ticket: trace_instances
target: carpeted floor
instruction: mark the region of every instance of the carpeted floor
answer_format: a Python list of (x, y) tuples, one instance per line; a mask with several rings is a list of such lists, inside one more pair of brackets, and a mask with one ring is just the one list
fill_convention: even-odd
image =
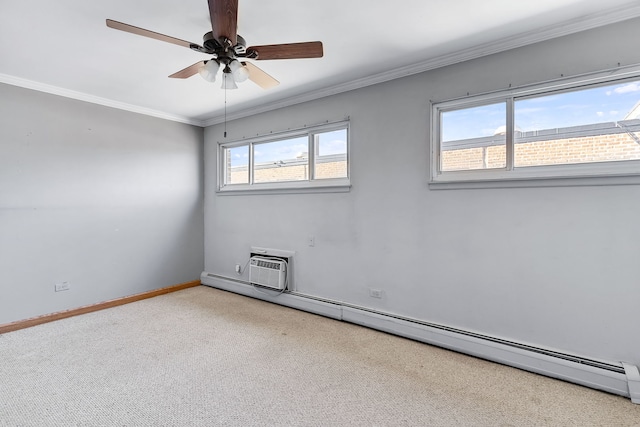
[(368, 329), (202, 286), (106, 310), (0, 335), (0, 426), (519, 426), (640, 426), (640, 405), (633, 405), (629, 399), (566, 383)]

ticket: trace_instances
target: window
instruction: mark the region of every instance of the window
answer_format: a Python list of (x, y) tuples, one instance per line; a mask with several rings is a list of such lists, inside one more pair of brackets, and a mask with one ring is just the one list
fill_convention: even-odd
[(546, 178), (574, 178), (640, 175), (640, 79), (636, 73), (622, 73), (615, 78), (598, 77), (557, 83), (552, 87), (542, 86), (518, 89), (466, 99), (433, 104), (432, 128), (432, 183), (445, 182), (495, 181)]
[(504, 168), (506, 164), (506, 103), (498, 103), (444, 112), (441, 116), (442, 129), (441, 144), (440, 171), (447, 171)]
[(305, 136), (269, 142), (259, 143), (253, 143), (253, 183), (262, 183), (288, 181), (302, 181), (309, 180), (308, 149), (308, 138)]
[(228, 165), (229, 172), (226, 176), (228, 185), (239, 184), (248, 184), (249, 180), (249, 147), (245, 144), (244, 146), (232, 147), (228, 148), (225, 152), (225, 164)]
[(348, 188), (349, 184), (348, 142), (349, 130), (348, 122), (342, 122), (246, 140), (219, 144), (219, 191), (251, 191), (310, 188)]
[(514, 167), (521, 167), (635, 160), (640, 159), (640, 81), (629, 82), (549, 95), (521, 99), (514, 102), (514, 109), (516, 128), (514, 144)]

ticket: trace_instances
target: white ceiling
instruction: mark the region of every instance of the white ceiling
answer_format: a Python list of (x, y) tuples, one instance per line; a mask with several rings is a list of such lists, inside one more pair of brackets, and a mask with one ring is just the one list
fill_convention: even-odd
[[(226, 94), (229, 117), (237, 117), (276, 105), (285, 105), (458, 61), (579, 30), (640, 16), (640, 3), (636, 0), (456, 0), (395, 0), (388, 3), (368, 0), (333, 0), (315, 1), (277, 0), (239, 0), (238, 32), (252, 45), (322, 40), (326, 56), (319, 59), (256, 61), (257, 65), (281, 82), (275, 89), (264, 90), (248, 81)], [(200, 44), (210, 25), (207, 0), (24, 0), (18, 1), (0, 0), (0, 81), (199, 125), (218, 123), (224, 111), (225, 94), (218, 83), (208, 83), (197, 75), (185, 80), (166, 78), (171, 74), (208, 57), (185, 48), (107, 28), (104, 21), (108, 18)]]

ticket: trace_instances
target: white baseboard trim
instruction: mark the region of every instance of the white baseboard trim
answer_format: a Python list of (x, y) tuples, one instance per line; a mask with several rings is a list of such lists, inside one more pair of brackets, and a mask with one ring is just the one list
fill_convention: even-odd
[(458, 332), (432, 327), (426, 324), (411, 321), (334, 301), (329, 301), (288, 293), (272, 296), (247, 283), (209, 273), (203, 271), (200, 282), (205, 285), (301, 310), (375, 329), (422, 342), (550, 377), (559, 379), (622, 396), (630, 397), (633, 403), (640, 403), (640, 375), (636, 366), (620, 362), (611, 364), (614, 369), (608, 369), (590, 365), (497, 342)]
[(259, 299), (289, 307), (309, 312), (338, 320), (342, 320), (342, 309), (340, 305), (334, 304), (327, 302), (284, 293), (280, 294), (276, 291), (258, 289), (250, 284), (230, 279), (204, 272), (201, 276), (201, 284)]

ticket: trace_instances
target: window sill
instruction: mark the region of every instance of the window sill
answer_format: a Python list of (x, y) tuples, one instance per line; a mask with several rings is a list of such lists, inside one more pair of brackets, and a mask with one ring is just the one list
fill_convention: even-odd
[(245, 195), (278, 194), (322, 193), (334, 193), (349, 192), (351, 188), (350, 180), (341, 179), (333, 179), (328, 181), (298, 182), (276, 183), (269, 183), (249, 185), (237, 185), (224, 187), (216, 191), (216, 195)]
[(430, 190), (473, 189), (510, 188), (546, 187), (599, 186), (622, 185), (640, 185), (640, 174), (621, 174), (617, 175), (570, 176), (528, 177), (493, 178), (475, 179), (464, 179), (432, 180), (428, 185)]

